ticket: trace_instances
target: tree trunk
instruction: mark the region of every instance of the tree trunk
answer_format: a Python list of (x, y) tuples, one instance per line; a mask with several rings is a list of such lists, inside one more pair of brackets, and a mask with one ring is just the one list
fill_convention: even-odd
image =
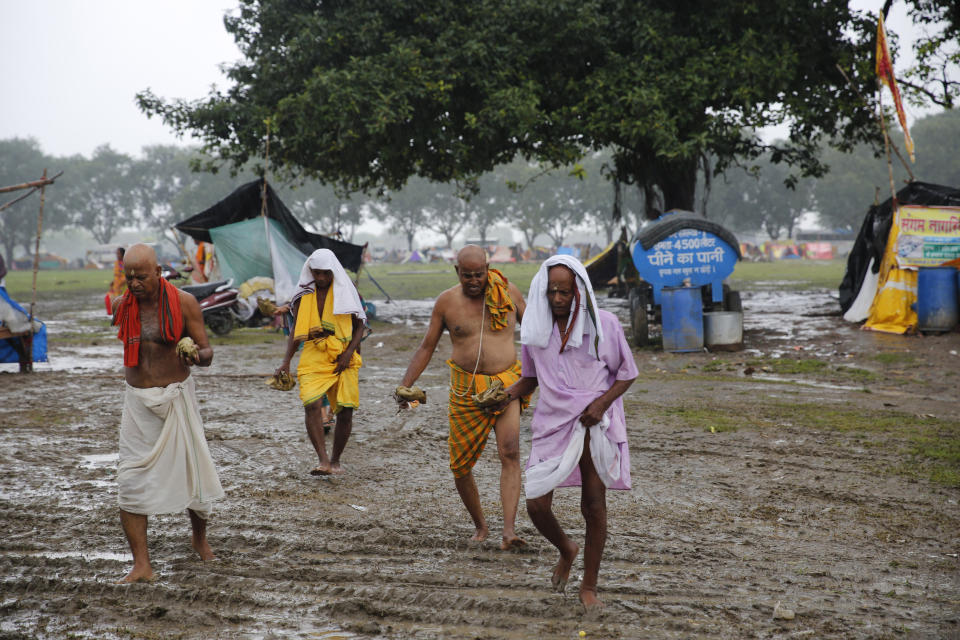
[(413, 235), (414, 235), (412, 231), (408, 231), (405, 235), (406, 235), (408, 248), (408, 252), (412, 253), (413, 249), (412, 245), (413, 241)]
[(521, 230), (527, 243), (528, 249), (534, 249), (534, 241), (538, 233), (525, 230)]
[(679, 209), (693, 211), (695, 206), (695, 197), (698, 160), (694, 158), (689, 160), (681, 160), (664, 167), (665, 171), (661, 175), (659, 184), (663, 197), (664, 211)]

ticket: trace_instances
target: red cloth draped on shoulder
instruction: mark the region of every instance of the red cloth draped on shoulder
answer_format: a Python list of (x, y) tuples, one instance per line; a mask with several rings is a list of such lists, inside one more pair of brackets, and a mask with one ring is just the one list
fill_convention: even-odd
[[(138, 366), (141, 328), (138, 300), (128, 291), (124, 296), (118, 307), (113, 324), (119, 326), (118, 337), (124, 344), (124, 365), (131, 367)], [(183, 319), (178, 289), (165, 279), (160, 278), (158, 305), (160, 336), (165, 343), (175, 343), (179, 341), (183, 328)]]

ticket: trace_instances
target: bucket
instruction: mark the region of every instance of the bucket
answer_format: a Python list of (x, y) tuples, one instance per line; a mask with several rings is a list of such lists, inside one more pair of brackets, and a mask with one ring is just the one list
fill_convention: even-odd
[(957, 285), (958, 279), (957, 270), (952, 267), (921, 267), (918, 272), (916, 309), (918, 317), (918, 329), (922, 331), (941, 332), (950, 331), (958, 323), (958, 300)]
[(704, 345), (703, 336), (703, 314), (700, 287), (664, 287), (661, 292), (661, 306), (663, 345), (664, 351), (675, 352), (683, 352), (702, 351)]
[(743, 348), (743, 312), (725, 311), (703, 312), (704, 332), (704, 343), (708, 350), (715, 351), (735, 351)]

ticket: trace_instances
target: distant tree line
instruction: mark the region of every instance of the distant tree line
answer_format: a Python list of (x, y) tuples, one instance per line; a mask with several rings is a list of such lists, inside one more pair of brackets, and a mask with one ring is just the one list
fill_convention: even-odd
[[(504, 225), (521, 232), (528, 247), (539, 241), (557, 246), (570, 241), (577, 230), (597, 231), (611, 241), (622, 224), (632, 231), (646, 219), (642, 191), (631, 184), (620, 188), (619, 221), (613, 218), (616, 194), (608, 175), (613, 165), (610, 152), (597, 152), (569, 166), (550, 169), (518, 158), (481, 175), (473, 184), (443, 184), (412, 177), (402, 189), (377, 195), (347, 194), (315, 181), (272, 184), (296, 216), (314, 230), (351, 240), (358, 226), (369, 218), (380, 221), (413, 248), (418, 234), (427, 229), (443, 236), (448, 245), (465, 234), (486, 242), (493, 227)], [(70, 227), (87, 229), (99, 243), (108, 244), (121, 229), (132, 227), (161, 231), (217, 202), (244, 182), (256, 179), (263, 169), (251, 163), (236, 174), (198, 170), (211, 164), (194, 148), (163, 146), (144, 147), (141, 157), (133, 157), (103, 145), (90, 156), (53, 157), (44, 153), (36, 139), (0, 139), (0, 187), (39, 178), (44, 169), (65, 173), (48, 192), (44, 228), (51, 231)], [(848, 154), (830, 149), (821, 151), (821, 160), (830, 171), (819, 179), (788, 180), (787, 169), (764, 155), (749, 165), (729, 167), (722, 175), (712, 176), (710, 190), (699, 189), (696, 206), (709, 217), (737, 231), (764, 231), (773, 238), (790, 237), (804, 212), (819, 211), (824, 227), (856, 231), (870, 203), (890, 197), (885, 159), (863, 144)], [(917, 121), (912, 129), (918, 156), (912, 171), (918, 180), (960, 186), (960, 158), (953, 148), (960, 137), (960, 112), (946, 111)], [(36, 231), (36, 198), (29, 198), (0, 212), (0, 244), (9, 262), (18, 248), (30, 255)], [(899, 187), (908, 176), (895, 158), (895, 180)]]

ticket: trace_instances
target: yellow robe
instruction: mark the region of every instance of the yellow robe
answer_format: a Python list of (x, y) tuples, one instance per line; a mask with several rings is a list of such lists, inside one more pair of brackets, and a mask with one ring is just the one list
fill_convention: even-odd
[[(362, 360), (356, 350), (352, 355), (348, 368), (338, 374), (334, 373), (338, 356), (344, 352), (352, 339), (353, 323), (351, 314), (333, 315), (333, 287), (329, 286), (324, 302), (322, 319), (317, 310), (316, 291), (300, 297), (294, 332), (294, 340), (303, 340), (304, 344), (297, 370), (300, 397), (305, 407), (326, 396), (334, 413), (338, 413), (342, 407), (357, 408), (359, 401), (358, 375)], [(323, 338), (309, 338), (323, 330), (335, 332)]]

